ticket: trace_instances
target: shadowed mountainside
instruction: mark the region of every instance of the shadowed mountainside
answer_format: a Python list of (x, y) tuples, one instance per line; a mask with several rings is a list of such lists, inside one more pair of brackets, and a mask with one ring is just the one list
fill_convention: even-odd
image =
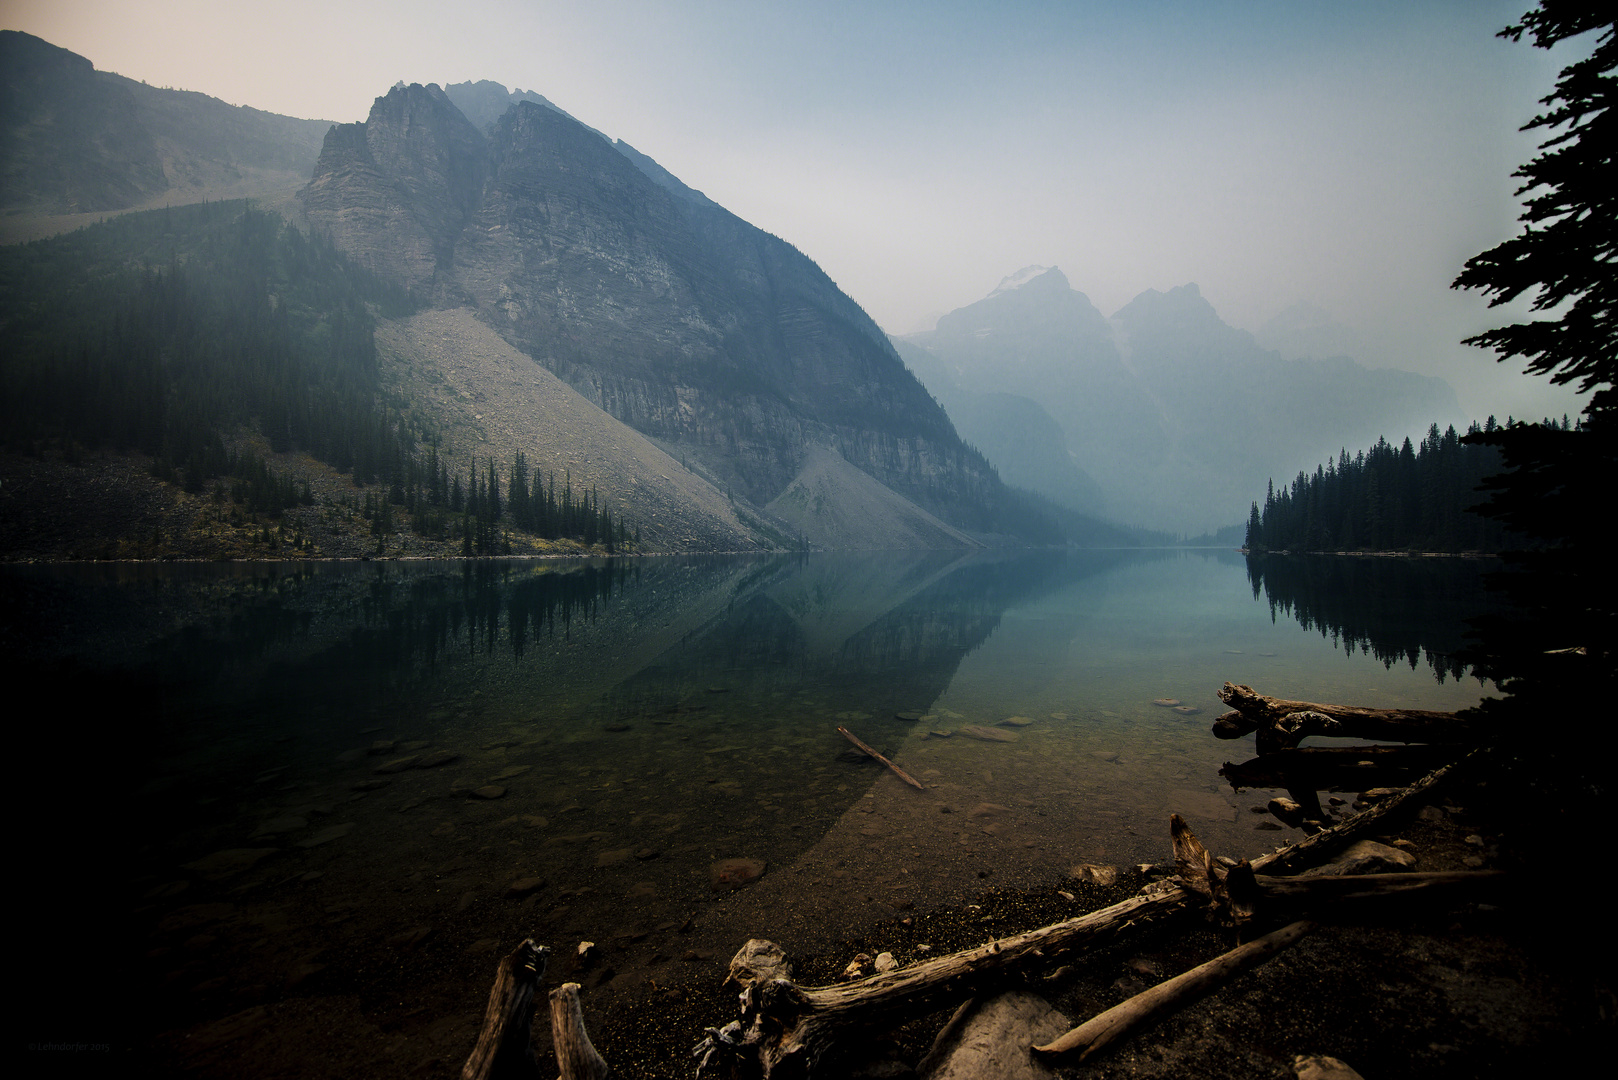
[(437, 86), (412, 85), (379, 97), (366, 123), (334, 126), (302, 200), (310, 221), (360, 262), (441, 306), (470, 305), (505, 338), (615, 418), (655, 440), (738, 498), (759, 508), (784, 493), (814, 453), (829, 452), (955, 529), (992, 530), (1004, 491), (988, 462), (961, 442), (944, 412), (908, 371), (870, 318), (797, 249), (720, 209), (666, 174), (647, 175), (656, 164), (535, 100), (517, 101), (483, 133)]
[(94, 68), (90, 60), (18, 31), (0, 31), (0, 208), (6, 240), (28, 239), (72, 228), (105, 213), (164, 205), (250, 196), (269, 202), (284, 202), (311, 173), (329, 122), (291, 118), (225, 102), (199, 93), (159, 88)]

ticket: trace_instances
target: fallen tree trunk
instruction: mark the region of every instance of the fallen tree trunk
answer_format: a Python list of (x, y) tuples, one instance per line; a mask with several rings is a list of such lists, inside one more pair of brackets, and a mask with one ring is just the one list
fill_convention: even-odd
[(1237, 948), (1147, 990), (1096, 1016), (1050, 1043), (1033, 1047), (1036, 1052), (1052, 1055), (1077, 1053), (1076, 1061), (1083, 1061), (1104, 1047), (1152, 1021), (1160, 1015), (1185, 1005), (1238, 975), (1263, 963), (1302, 938), (1315, 927), (1311, 922), (1299, 921)]
[(1312, 736), (1370, 739), (1394, 742), (1431, 742), (1470, 744), (1476, 742), (1476, 731), (1453, 713), (1423, 710), (1387, 710), (1287, 700), (1260, 695), (1249, 686), (1225, 683), (1218, 697), (1233, 709), (1217, 719), (1212, 732), (1220, 738), (1231, 739), (1256, 730), (1257, 748), (1261, 754), (1294, 747), (1303, 739)]

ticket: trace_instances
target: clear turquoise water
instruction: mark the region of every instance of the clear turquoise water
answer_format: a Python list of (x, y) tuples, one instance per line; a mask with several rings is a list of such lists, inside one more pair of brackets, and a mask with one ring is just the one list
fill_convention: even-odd
[[(366, 992), (354, 958), (416, 949), (439, 960), (411, 977), (476, 988), (494, 952), (531, 933), (554, 943), (619, 938), (654, 962), (660, 939), (695, 917), (714, 945), (892, 914), (898, 907), (967, 900), (985, 884), (1048, 886), (1079, 862), (1127, 864), (1168, 859), (1167, 816), (1180, 812), (1215, 853), (1252, 856), (1293, 833), (1258, 828), (1265, 792), (1232, 792), (1217, 770), (1252, 751), (1208, 734), (1227, 679), (1279, 697), (1449, 710), (1475, 704), (1486, 688), (1401, 661), (1390, 666), (1255, 599), (1244, 561), (1228, 553), (1169, 552), (957, 557), (945, 554), (551, 562), (149, 567), (13, 567), (0, 572), (8, 680), (54, 688), (56, 706), (21, 729), (25, 805), (48, 808), (25, 842), (37, 917), (57, 935), (108, 913), (147, 957), (130, 977), (156, 988), (163, 1026), (303, 993)], [(1311, 596), (1309, 609), (1398, 629), (1402, 640), (1454, 644), (1461, 612), (1362, 584), (1354, 597)], [(713, 891), (715, 864), (734, 857), (761, 861), (764, 877), (736, 894)], [(842, 724), (925, 783), (919, 792), (850, 750)], [(379, 773), (393, 762), (440, 751), (452, 761)], [(980, 742), (961, 732), (974, 724), (1013, 734), (1014, 742)], [(1444, 595), (1468, 596), (1475, 570), (1448, 564), (1436, 570), (1465, 580)], [(508, 885), (525, 876), (545, 883), (523, 898), (506, 898)], [(1195, 715), (1152, 704), (1176, 698)]]

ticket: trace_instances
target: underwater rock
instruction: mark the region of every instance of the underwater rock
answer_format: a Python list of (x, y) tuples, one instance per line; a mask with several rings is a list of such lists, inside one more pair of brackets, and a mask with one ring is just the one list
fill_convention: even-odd
[(959, 729), (959, 734), (982, 741), (999, 742), (1008, 742), (1017, 741), (1018, 736), (1014, 733), (976, 725), (968, 725)]
[(304, 840), (298, 842), (297, 846), (305, 848), (311, 848), (319, 846), (347, 835), (354, 828), (354, 823), (344, 823), (329, 827)]
[(262, 824), (251, 834), (251, 838), (276, 835), (296, 831), (307, 826), (307, 819), (299, 816), (283, 816), (268, 820)]
[(752, 858), (731, 858), (718, 861), (713, 864), (710, 871), (711, 886), (716, 892), (735, 888), (755, 880), (764, 874), (766, 865), (763, 860)]
[(546, 883), (544, 878), (536, 876), (529, 876), (515, 880), (507, 886), (504, 894), (505, 898), (518, 899), (526, 897), (544, 887)]

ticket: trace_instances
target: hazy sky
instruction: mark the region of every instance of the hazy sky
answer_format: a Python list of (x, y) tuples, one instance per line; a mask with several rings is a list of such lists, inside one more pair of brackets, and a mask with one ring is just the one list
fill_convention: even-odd
[(396, 81), (445, 83), (484, 78), (538, 92), (589, 125), (630, 143), (739, 216), (798, 245), (890, 333), (928, 329), (938, 315), (983, 297), (1004, 277), (1029, 264), (1056, 265), (1108, 315), (1143, 290), (1196, 282), (1227, 322), (1252, 331), (1298, 300), (1320, 306), (1363, 336), (1360, 360), (1445, 376), (1473, 416), (1576, 411), (1578, 399), (1455, 343), (1501, 320), (1476, 297), (1447, 289), (1466, 258), (1517, 232), (1513, 169), (1532, 155), (1534, 140), (1517, 132), (1573, 53), (1499, 41), (1493, 33), (1533, 5), (1527, 0), (1007, 2), (785, 3), (443, 0), (132, 3), (112, 0), (0, 0), (0, 22), (89, 57), (99, 69), (295, 116), (354, 122)]

